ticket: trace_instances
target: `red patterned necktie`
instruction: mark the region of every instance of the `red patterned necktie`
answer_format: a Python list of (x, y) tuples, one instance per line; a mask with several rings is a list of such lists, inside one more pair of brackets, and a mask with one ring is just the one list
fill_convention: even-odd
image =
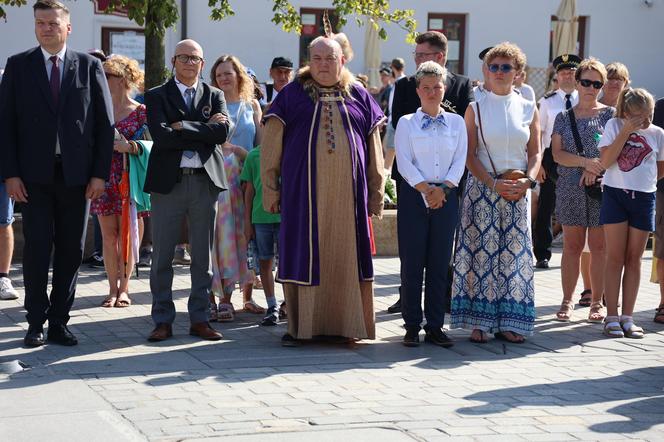
[(58, 66), (58, 57), (54, 55), (48, 59), (52, 62), (52, 66), (50, 76), (50, 86), (54, 103), (57, 107), (59, 97), (60, 83), (60, 70)]

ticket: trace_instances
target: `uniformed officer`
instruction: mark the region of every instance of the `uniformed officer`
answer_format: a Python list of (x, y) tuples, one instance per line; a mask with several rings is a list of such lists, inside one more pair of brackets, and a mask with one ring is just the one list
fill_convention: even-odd
[(576, 84), (574, 75), (581, 58), (573, 54), (563, 54), (553, 60), (553, 64), (558, 80), (558, 89), (545, 95), (540, 104), (540, 120), (542, 139), (542, 145), (544, 149), (540, 180), (542, 181), (539, 198), (539, 205), (536, 218), (533, 239), (536, 262), (536, 268), (545, 269), (549, 267), (549, 261), (551, 257), (551, 246), (553, 238), (552, 223), (551, 218), (554, 211), (555, 199), (555, 180), (557, 176), (556, 164), (551, 153), (551, 137), (556, 116), (561, 112), (572, 107), (578, 103), (578, 93), (575, 89)]
[(483, 82), (482, 82), (473, 88), (473, 93), (476, 101), (478, 101), (491, 90), (488, 81), (488, 68), (484, 60), (485, 55), (494, 47), (492, 46), (484, 49), (478, 54), (479, 58), (482, 62), (482, 66)]

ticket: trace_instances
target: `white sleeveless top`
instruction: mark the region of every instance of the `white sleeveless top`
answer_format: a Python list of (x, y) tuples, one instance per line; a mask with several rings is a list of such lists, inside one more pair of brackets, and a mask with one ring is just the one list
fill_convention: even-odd
[(484, 139), (489, 146), (489, 152), (496, 169), (499, 174), (512, 169), (526, 170), (528, 161), (527, 146), (530, 136), (530, 127), (537, 104), (526, 99), (514, 92), (504, 96), (488, 92), (476, 102), (471, 103), (475, 116), (475, 122), (478, 128), (478, 158), (487, 171), (493, 174), (494, 170), (489, 159), (479, 128), (477, 106), (479, 102)]

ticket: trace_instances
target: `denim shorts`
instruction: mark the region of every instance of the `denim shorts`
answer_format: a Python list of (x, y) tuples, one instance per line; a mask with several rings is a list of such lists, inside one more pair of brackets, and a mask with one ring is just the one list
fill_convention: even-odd
[(640, 230), (651, 232), (655, 230), (655, 218), (656, 192), (643, 192), (614, 188), (607, 185), (603, 186), (602, 201), (600, 212), (600, 225), (621, 223), (627, 221), (629, 226)]
[(261, 260), (268, 260), (273, 258), (277, 252), (278, 248), (278, 240), (280, 223), (266, 223), (262, 224), (254, 224), (258, 259)]
[(10, 199), (6, 191), (5, 183), (0, 183), (0, 226), (4, 227), (12, 224), (14, 220), (13, 214), (14, 212), (14, 201)]

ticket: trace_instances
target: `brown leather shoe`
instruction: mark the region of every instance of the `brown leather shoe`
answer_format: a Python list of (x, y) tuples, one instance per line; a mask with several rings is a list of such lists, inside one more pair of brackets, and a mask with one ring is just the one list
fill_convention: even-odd
[(152, 342), (156, 342), (163, 341), (171, 337), (172, 337), (172, 325), (165, 323), (159, 323), (151, 333), (148, 338), (148, 341)]
[(223, 338), (222, 334), (218, 332), (214, 329), (206, 322), (191, 324), (190, 329), (190, 335), (200, 337), (207, 340), (215, 341), (220, 340)]

